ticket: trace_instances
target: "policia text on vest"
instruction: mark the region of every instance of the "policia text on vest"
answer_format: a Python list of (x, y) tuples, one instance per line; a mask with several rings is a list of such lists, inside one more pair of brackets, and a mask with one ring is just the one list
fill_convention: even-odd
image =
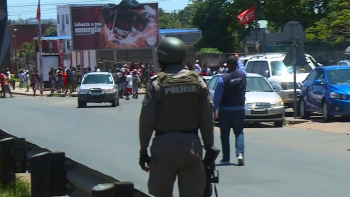
[(199, 91), (197, 89), (197, 86), (193, 85), (189, 85), (187, 86), (183, 85), (181, 86), (174, 86), (165, 88), (165, 94), (177, 94), (182, 93), (195, 92)]

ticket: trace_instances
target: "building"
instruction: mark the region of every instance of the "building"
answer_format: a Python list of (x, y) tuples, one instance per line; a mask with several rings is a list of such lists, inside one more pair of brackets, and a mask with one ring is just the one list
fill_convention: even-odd
[[(15, 70), (17, 69), (17, 65), (18, 63), (18, 68), (22, 68), (21, 64), (16, 56), (18, 55), (18, 52), (23, 44), (23, 43), (28, 42), (33, 42), (33, 37), (37, 37), (39, 33), (39, 29), (38, 24), (11, 24), (13, 25), (9, 25), (10, 37), (10, 48), (11, 66), (11, 70)], [(46, 24), (42, 24), (42, 33), (44, 33), (49, 26), (50, 28), (50, 25)]]

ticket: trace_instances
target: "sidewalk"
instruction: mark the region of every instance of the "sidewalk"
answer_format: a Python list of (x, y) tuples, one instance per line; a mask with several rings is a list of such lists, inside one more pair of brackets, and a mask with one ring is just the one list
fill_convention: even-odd
[[(44, 88), (43, 95), (43, 96), (50, 97), (77, 97), (78, 95), (78, 93), (76, 92), (70, 93), (72, 94), (58, 93), (56, 92), (52, 94), (50, 89)], [(33, 92), (31, 88), (30, 87), (29, 92), (26, 92), (26, 87), (21, 89), (19, 87), (19, 82), (16, 82), (16, 86), (15, 90), (13, 90), (11, 89), (13, 95), (14, 95), (33, 96)], [(145, 89), (140, 89), (139, 92), (139, 94), (145, 94)], [(36, 96), (40, 96), (40, 91), (36, 91)], [(78, 92), (78, 89), (77, 90)]]

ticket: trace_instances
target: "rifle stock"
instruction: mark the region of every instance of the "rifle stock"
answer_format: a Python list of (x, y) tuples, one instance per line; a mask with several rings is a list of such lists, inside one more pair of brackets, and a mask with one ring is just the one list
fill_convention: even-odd
[(212, 183), (219, 183), (219, 172), (216, 168), (215, 165), (215, 161), (217, 158), (220, 152), (220, 150), (215, 147), (212, 146), (212, 147), (206, 150), (206, 152), (204, 160), (205, 169), (206, 173), (206, 177), (207, 181), (206, 182), (206, 186), (205, 190), (204, 197), (211, 197), (212, 195), (212, 189), (213, 191)]

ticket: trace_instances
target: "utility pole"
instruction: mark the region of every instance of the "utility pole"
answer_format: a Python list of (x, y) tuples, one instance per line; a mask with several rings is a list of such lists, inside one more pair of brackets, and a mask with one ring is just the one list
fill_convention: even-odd
[(260, 0), (253, 0), (254, 2), (254, 4), (256, 12), (255, 26), (255, 42), (256, 40), (255, 46), (256, 52), (259, 53), (259, 33), (258, 22), (259, 18), (258, 15), (259, 17), (258, 2)]
[(16, 72), (17, 74), (19, 67), (18, 69), (18, 65), (17, 50), (17, 41), (16, 43), (17, 37), (16, 39), (17, 35), (16, 34), (17, 30), (15, 27), (13, 30), (14, 45), (14, 52), (15, 58), (16, 68)]

